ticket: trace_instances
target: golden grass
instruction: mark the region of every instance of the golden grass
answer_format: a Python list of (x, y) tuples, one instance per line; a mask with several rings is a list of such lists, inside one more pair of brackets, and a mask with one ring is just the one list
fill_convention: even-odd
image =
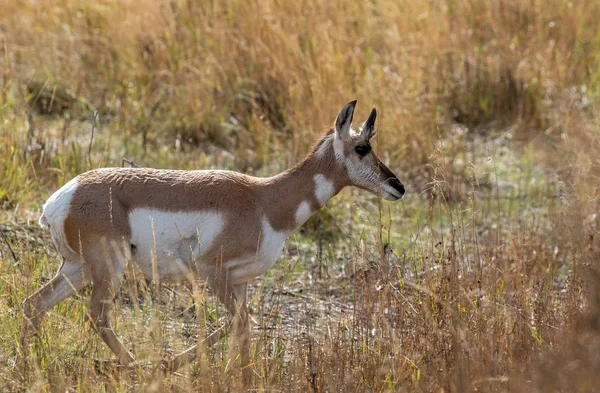
[[(288, 248), (274, 270), (254, 285), (249, 307), (260, 323), (254, 330), (255, 385), (259, 391), (369, 392), (396, 391), (435, 392), (594, 392), (599, 391), (600, 359), (599, 179), (600, 5), (595, 0), (409, 1), (208, 1), (5, 1), (0, 22), (0, 195), (3, 238), (0, 253), (0, 389), (4, 391), (235, 391), (239, 370), (227, 362), (227, 345), (202, 350), (201, 363), (165, 380), (152, 372), (162, 356), (196, 341), (224, 315), (211, 299), (178, 286), (158, 292), (141, 282), (122, 290), (115, 314), (119, 335), (144, 358), (144, 367), (131, 373), (101, 369), (95, 361), (112, 357), (100, 340), (84, 325), (86, 294), (68, 300), (51, 312), (31, 353), (33, 368), (24, 374), (14, 367), (22, 303), (56, 268), (48, 237), (35, 228), (38, 207), (54, 188), (91, 166), (120, 165), (124, 156), (147, 166), (189, 168), (227, 167), (255, 174), (272, 174), (300, 160), (345, 102), (359, 99), (357, 118), (365, 118), (372, 104), (379, 108), (377, 150), (408, 185), (409, 197), (402, 205), (381, 205), (360, 193), (343, 193), (288, 241)], [(90, 158), (87, 154), (94, 111), (99, 115)]]
[[(483, 1), (448, 1), (432, 2), (386, 1), (376, 4), (347, 1), (327, 2), (319, 0), (304, 2), (250, 1), (201, 2), (120, 1), (85, 2), (58, 1), (12, 2), (5, 9), (6, 82), (21, 81), (11, 88), (16, 96), (33, 101), (45, 112), (57, 112), (63, 104), (73, 111), (91, 112), (87, 104), (114, 120), (115, 131), (126, 137), (146, 135), (152, 142), (159, 136), (213, 139), (246, 156), (249, 148), (267, 154), (276, 138), (292, 150), (294, 160), (304, 153), (313, 136), (331, 122), (331, 108), (357, 97), (365, 114), (369, 105), (377, 105), (383, 115), (379, 122), (386, 145), (398, 157), (411, 156), (411, 162), (426, 162), (438, 133), (435, 127), (456, 118), (473, 125), (496, 118), (530, 122), (547, 128), (564, 90), (589, 84), (587, 95), (596, 94), (599, 44), (597, 24), (600, 8), (596, 2), (538, 1), (527, 2), (506, 0), (493, 4)], [(243, 127), (226, 127), (233, 116)]]

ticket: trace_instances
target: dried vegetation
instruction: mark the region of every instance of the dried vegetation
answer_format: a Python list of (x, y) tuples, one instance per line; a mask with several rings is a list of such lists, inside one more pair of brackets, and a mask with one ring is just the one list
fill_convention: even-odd
[(15, 366), (22, 300), (55, 272), (57, 256), (48, 237), (34, 225), (43, 199), (69, 178), (92, 167), (121, 165), (123, 156), (142, 166), (189, 168), (230, 168), (258, 175), (274, 174), (299, 160), (345, 102), (357, 98), (360, 118), (375, 104), (381, 113), (376, 149), (409, 186), (406, 202), (390, 206), (358, 191), (342, 193), (290, 238), (278, 265), (253, 285), (249, 306), (254, 317), (254, 366), (256, 391), (341, 392), (600, 392), (600, 204), (599, 185), (600, 5), (595, 0), (407, 1), (202, 1), (118, 0), (110, 1), (3, 1), (0, 25), (0, 210), (0, 390), (5, 391), (173, 391), (230, 391), (236, 389), (239, 370), (227, 362), (227, 340), (215, 348), (203, 348), (200, 362), (165, 380), (154, 372), (162, 356), (195, 342), (228, 316), (202, 288), (162, 285), (161, 291), (130, 273), (115, 308), (117, 331), (142, 360), (140, 369), (125, 373), (101, 362), (112, 355), (84, 323), (86, 292), (54, 308), (31, 352), (34, 368), (23, 374)]

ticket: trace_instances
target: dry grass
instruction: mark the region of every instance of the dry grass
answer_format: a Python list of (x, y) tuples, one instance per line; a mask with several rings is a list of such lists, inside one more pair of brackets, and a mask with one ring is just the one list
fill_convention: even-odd
[[(380, 112), (377, 150), (409, 186), (409, 197), (404, 204), (389, 206), (357, 192), (341, 194), (288, 241), (287, 249), (276, 267), (252, 287), (251, 312), (259, 322), (254, 328), (255, 385), (259, 391), (370, 392), (394, 391), (595, 392), (600, 390), (599, 158), (600, 6), (596, 1), (451, 1), (418, 2), (385, 0), (375, 3), (311, 0), (307, 2), (248, 1), (198, 2), (145, 0), (4, 2), (0, 27), (0, 192), (4, 239), (0, 248), (0, 388), (4, 391), (235, 391), (238, 370), (227, 362), (227, 341), (215, 349), (203, 348), (200, 364), (165, 380), (153, 372), (161, 357), (196, 341), (227, 316), (205, 292), (179, 285), (155, 293), (152, 285), (133, 281), (121, 291), (116, 314), (118, 332), (144, 361), (134, 373), (104, 369), (96, 363), (112, 356), (84, 324), (86, 294), (67, 300), (52, 312), (32, 350), (33, 369), (21, 374), (15, 367), (22, 301), (57, 269), (48, 235), (34, 228), (39, 206), (54, 188), (91, 166), (121, 165), (122, 156), (148, 166), (188, 168), (227, 167), (255, 174), (272, 174), (299, 160), (345, 102), (358, 98), (360, 118), (375, 104)], [(99, 114), (91, 156), (87, 155), (94, 111)]]

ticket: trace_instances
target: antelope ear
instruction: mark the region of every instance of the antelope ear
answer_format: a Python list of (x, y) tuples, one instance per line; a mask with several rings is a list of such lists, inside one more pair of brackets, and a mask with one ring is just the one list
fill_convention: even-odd
[(335, 121), (335, 132), (337, 136), (343, 139), (347, 139), (349, 136), (351, 126), (353, 118), (354, 109), (357, 101), (354, 100), (345, 105), (340, 112), (337, 117)]
[(366, 141), (370, 140), (371, 139), (376, 136), (375, 127), (375, 123), (377, 115), (377, 112), (375, 107), (374, 107), (371, 112), (367, 120), (365, 121), (361, 127), (361, 134)]

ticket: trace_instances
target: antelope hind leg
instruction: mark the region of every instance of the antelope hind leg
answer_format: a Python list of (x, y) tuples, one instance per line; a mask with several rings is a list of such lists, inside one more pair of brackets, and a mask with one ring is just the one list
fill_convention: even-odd
[(54, 277), (35, 293), (27, 298), (23, 303), (23, 319), (20, 338), (20, 355), (22, 364), (25, 365), (25, 361), (28, 351), (30, 335), (37, 333), (38, 328), (43, 318), (48, 311), (63, 300), (72, 295), (89, 283), (89, 273), (86, 266), (78, 261), (72, 262), (65, 260)]

